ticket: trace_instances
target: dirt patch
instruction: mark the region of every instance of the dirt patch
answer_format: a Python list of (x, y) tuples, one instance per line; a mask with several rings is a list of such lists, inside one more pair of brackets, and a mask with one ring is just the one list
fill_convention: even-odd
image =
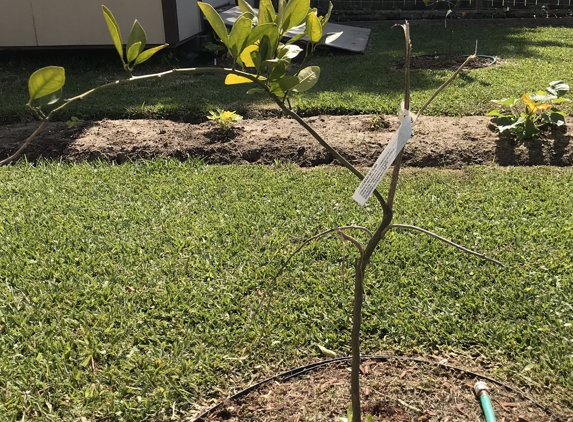
[[(250, 163), (271, 164), (279, 162), (292, 162), (304, 167), (333, 163), (333, 158), (302, 128), (294, 120), (283, 118), (272, 118), (261, 120), (243, 120), (233, 128), (232, 133), (218, 134), (214, 122), (196, 124), (180, 123), (163, 120), (108, 120), (81, 123), (78, 127), (69, 128), (63, 123), (54, 123), (25, 150), (29, 161), (34, 161), (41, 157), (68, 162), (101, 160), (119, 163), (133, 160), (169, 157), (184, 159), (195, 157), (213, 164)], [(459, 117), (423, 117), (414, 128), (414, 135), (406, 147), (404, 161), (406, 166), (426, 167), (431, 166), (458, 168), (470, 164), (527, 165), (545, 165), (568, 166), (573, 164), (573, 146), (571, 142), (573, 131), (573, 119), (567, 117), (567, 127), (543, 132), (541, 138), (520, 142), (500, 136), (491, 125), (489, 118), (481, 116)], [(396, 116), (362, 116), (316, 116), (305, 119), (311, 126), (356, 166), (371, 166), (399, 126)], [(38, 123), (0, 126), (0, 159), (8, 157), (38, 125)]]
[[(427, 422), (436, 421), (483, 421), (482, 409), (473, 392), (474, 383), (485, 380), (472, 373), (444, 368), (431, 363), (415, 361), (390, 359), (386, 361), (366, 361), (361, 366), (361, 389), (363, 413), (373, 415), (375, 421), (390, 421), (394, 422), (411, 421)], [(240, 398), (233, 401), (226, 400), (206, 421), (334, 421), (346, 415), (346, 410), (351, 400), (349, 391), (350, 373), (348, 364), (337, 364), (325, 367), (295, 378), (274, 380)], [(563, 409), (552, 409), (553, 415), (518, 391), (487, 381), (497, 421), (532, 422), (567, 421), (572, 415), (570, 411)], [(450, 363), (447, 359), (435, 357), (435, 361)]]
[[(448, 70), (456, 70), (463, 64), (467, 57), (462, 55), (452, 55), (442, 54), (440, 55), (427, 55), (415, 56), (411, 58), (411, 69)], [(493, 66), (501, 64), (501, 60), (499, 57), (487, 56), (479, 56), (467, 63), (464, 69), (479, 69)], [(404, 61), (402, 61), (389, 68), (393, 71), (398, 71), (403, 72), (404, 66)]]

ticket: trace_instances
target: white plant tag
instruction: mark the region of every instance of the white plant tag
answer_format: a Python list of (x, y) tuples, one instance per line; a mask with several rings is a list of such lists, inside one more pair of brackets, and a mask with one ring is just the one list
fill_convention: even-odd
[(377, 160), (358, 187), (352, 197), (360, 206), (364, 205), (370, 197), (391, 165), (412, 135), (412, 128), (411, 117), (407, 111), (406, 115), (403, 119), (398, 131), (394, 133), (392, 138)]

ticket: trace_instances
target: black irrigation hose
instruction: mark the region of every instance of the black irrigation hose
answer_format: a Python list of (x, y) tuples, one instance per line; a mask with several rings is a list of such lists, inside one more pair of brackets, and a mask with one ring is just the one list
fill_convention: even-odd
[[(273, 376), (261, 381), (242, 390), (215, 405), (197, 417), (193, 422), (200, 422), (212, 414), (227, 401), (232, 401), (242, 397), (261, 386), (271, 381), (279, 379), (283, 380), (287, 380), (306, 373), (318, 368), (329, 365), (339, 363), (350, 361), (353, 357), (349, 356), (322, 361), (296, 368)], [(542, 410), (549, 416), (553, 415), (551, 409), (539, 403), (530, 397), (523, 391), (487, 376), (461, 368), (443, 363), (431, 361), (423, 358), (392, 355), (363, 355), (360, 360), (386, 361), (393, 360), (412, 361), (441, 367), (445, 369), (452, 370), (481, 378), (504, 388), (518, 394), (529, 401)], [(557, 417), (558, 422), (561, 419)]]

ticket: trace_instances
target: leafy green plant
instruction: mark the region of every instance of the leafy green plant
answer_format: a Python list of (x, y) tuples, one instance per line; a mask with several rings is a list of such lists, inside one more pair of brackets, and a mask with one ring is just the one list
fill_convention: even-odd
[(214, 121), (218, 126), (221, 130), (227, 131), (236, 123), (243, 119), (243, 117), (234, 111), (230, 111), (224, 110), (218, 108), (214, 111), (210, 111), (207, 117), (210, 120)]
[(520, 140), (532, 138), (539, 135), (543, 126), (550, 125), (561, 126), (565, 124), (565, 113), (557, 109), (556, 105), (569, 101), (569, 100), (562, 97), (569, 91), (569, 86), (562, 81), (552, 81), (544, 91), (539, 91), (535, 93), (525, 94), (520, 98), (505, 98), (501, 100), (491, 100), (500, 106), (500, 108), (493, 110), (485, 115), (492, 116), (497, 128), (500, 133), (509, 132), (516, 136)]

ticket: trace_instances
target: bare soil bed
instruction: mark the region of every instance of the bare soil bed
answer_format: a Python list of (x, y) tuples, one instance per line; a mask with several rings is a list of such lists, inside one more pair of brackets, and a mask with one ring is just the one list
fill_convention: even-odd
[[(65, 123), (54, 123), (29, 146), (25, 153), (29, 161), (34, 161), (41, 157), (68, 162), (101, 160), (119, 163), (127, 161), (163, 157), (187, 158), (196, 157), (213, 164), (268, 164), (290, 162), (306, 167), (333, 163), (333, 158), (305, 131), (295, 121), (285, 118), (243, 120), (228, 132), (222, 131), (211, 121), (198, 124), (180, 123), (163, 120), (108, 120), (80, 123), (77, 127), (68, 128)], [(405, 166), (458, 168), (470, 164), (527, 165), (545, 165), (568, 166), (573, 164), (573, 146), (571, 142), (573, 131), (573, 118), (567, 118), (567, 127), (543, 132), (540, 138), (519, 143), (509, 137), (501, 137), (491, 125), (489, 118), (481, 116), (464, 117), (422, 117), (414, 129), (414, 135), (407, 145), (404, 158)], [(400, 121), (394, 116), (323, 116), (305, 118), (311, 126), (356, 166), (371, 166), (398, 127)], [(9, 157), (39, 123), (27, 123), (0, 127), (0, 159)]]

